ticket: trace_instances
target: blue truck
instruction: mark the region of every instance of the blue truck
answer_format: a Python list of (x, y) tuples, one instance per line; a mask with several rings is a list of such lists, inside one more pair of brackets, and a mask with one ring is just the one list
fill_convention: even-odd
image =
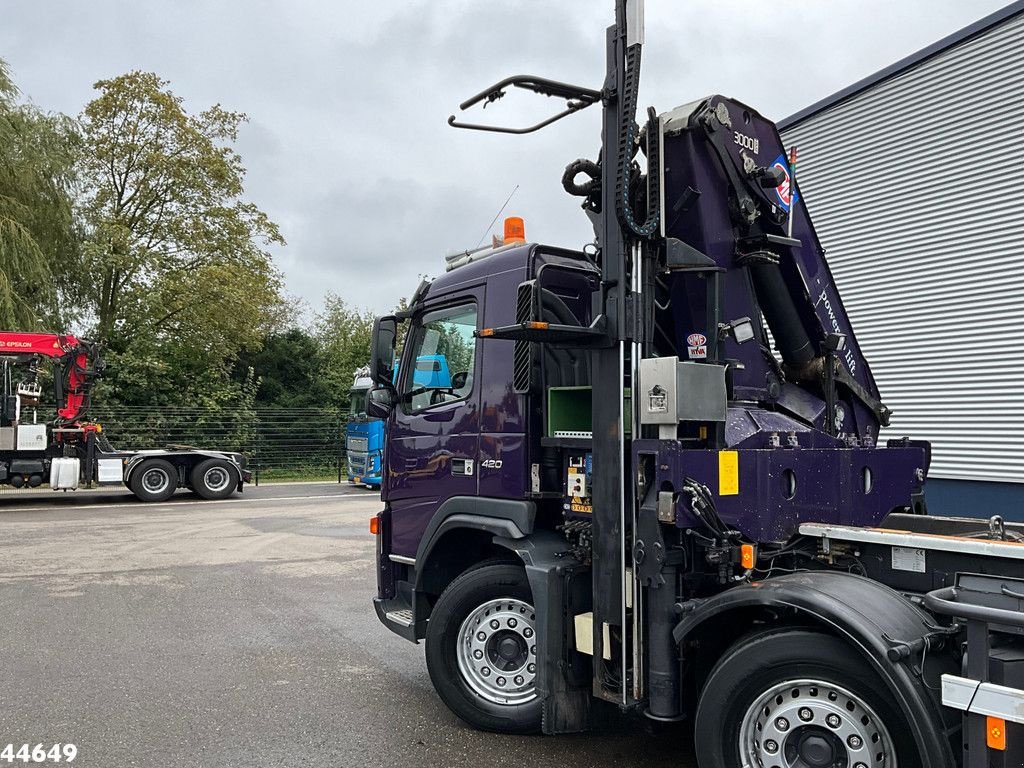
[(384, 437), (384, 423), (381, 419), (369, 416), (366, 411), (367, 395), (373, 385), (368, 368), (364, 367), (355, 372), (353, 385), (350, 391), (350, 407), (349, 418), (346, 424), (346, 449), (348, 482), (354, 485), (364, 485), (370, 489), (379, 489), (381, 484), (381, 465)]
[[(350, 406), (349, 419), (346, 425), (346, 445), (348, 482), (354, 485), (363, 485), (372, 490), (379, 490), (381, 486), (381, 471), (385, 437), (384, 420), (367, 414), (367, 397), (374, 384), (368, 366), (356, 370), (350, 394)], [(424, 355), (417, 358), (412, 379), (414, 386), (430, 393), (452, 388), (452, 379), (446, 355)]]

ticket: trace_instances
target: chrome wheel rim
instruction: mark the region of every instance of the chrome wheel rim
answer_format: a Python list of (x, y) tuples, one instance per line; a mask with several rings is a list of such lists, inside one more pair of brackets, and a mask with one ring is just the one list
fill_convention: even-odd
[(230, 483), (231, 479), (229, 471), (225, 467), (215, 466), (207, 470), (204, 475), (203, 481), (207, 489), (212, 492), (218, 492), (227, 488)]
[(154, 467), (145, 470), (142, 479), (142, 484), (146, 491), (153, 494), (159, 494), (165, 491), (170, 484), (170, 476), (161, 468)]
[(825, 681), (800, 679), (780, 683), (765, 691), (753, 701), (742, 721), (739, 738), (739, 749), (744, 768), (898, 768), (892, 736), (877, 714), (864, 700), (842, 687)]
[(473, 692), (492, 704), (508, 706), (524, 704), (536, 698), (536, 633), (534, 608), (527, 603), (516, 599), (505, 598), (488, 601), (473, 610), (462, 623), (458, 633), (456, 658), (458, 669), (463, 679)]

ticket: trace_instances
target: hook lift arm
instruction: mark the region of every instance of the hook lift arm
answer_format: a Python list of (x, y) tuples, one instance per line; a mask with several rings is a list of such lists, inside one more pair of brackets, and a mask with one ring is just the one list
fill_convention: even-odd
[(460, 122), (455, 115), (451, 115), (448, 120), (449, 125), (456, 128), (514, 134), (526, 134), (536, 131), (565, 117), (601, 101), (603, 92), (570, 84), (529, 75), (515, 75), (502, 80), (461, 103), (459, 107), (462, 112), (483, 101), (484, 108), (506, 95), (506, 89), (511, 86), (534, 92), (546, 96), (559, 98), (566, 101), (566, 109), (534, 125), (518, 128)]

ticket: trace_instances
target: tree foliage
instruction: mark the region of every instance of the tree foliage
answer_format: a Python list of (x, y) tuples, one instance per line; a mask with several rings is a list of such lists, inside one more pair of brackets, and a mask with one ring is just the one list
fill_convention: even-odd
[(326, 408), (338, 403), (324, 375), (325, 365), (324, 357), (319, 340), (305, 329), (296, 327), (267, 336), (260, 350), (245, 352), (241, 355), (235, 370), (234, 377), (238, 381), (249, 370), (258, 372), (259, 384), (255, 402), (258, 407), (289, 408)]
[(146, 382), (164, 381), (170, 392), (154, 391), (162, 397), (174, 392), (190, 398), (217, 392), (218, 386), (228, 387), (231, 367), (240, 350), (258, 349), (264, 336), (287, 319), (279, 276), (267, 248), (284, 242), (276, 225), (256, 205), (243, 198), (244, 166), (232, 146), (246, 115), (214, 106), (192, 116), (166, 82), (153, 73), (132, 72), (95, 84), (98, 96), (86, 106), (82, 119), (84, 196), (81, 211), (87, 232), (83, 267), (87, 304), (95, 325), (95, 336), (107, 346), (116, 362), (111, 386), (123, 401), (138, 403)]
[(353, 382), (353, 371), (369, 363), (374, 316), (370, 312), (353, 308), (338, 296), (329, 293), (326, 297), (323, 310), (317, 315), (314, 328), (314, 334), (320, 345), (323, 357), (323, 379), (331, 394), (332, 403), (343, 408), (348, 408), (348, 394)]
[(203, 407), (241, 421), (257, 407), (346, 409), (354, 371), (369, 361), (373, 316), (330, 294), (308, 328), (298, 326), (282, 296), (281, 281), (268, 249), (284, 242), (276, 225), (245, 196), (243, 160), (233, 148), (246, 117), (216, 105), (194, 114), (156, 73), (132, 72), (96, 83), (96, 95), (78, 119), (47, 113), (21, 100), (4, 62), (0, 59), (0, 325), (15, 330), (72, 330), (103, 343), (107, 367), (96, 402), (109, 409), (122, 405)]
[(76, 277), (80, 240), (73, 213), (72, 198), (75, 189), (78, 137), (74, 121), (64, 116), (46, 114), (30, 104), (19, 103), (17, 89), (11, 79), (5, 62), (0, 59), (0, 326), (27, 330), (46, 325), (63, 325), (70, 319), (68, 311), (76, 294)]

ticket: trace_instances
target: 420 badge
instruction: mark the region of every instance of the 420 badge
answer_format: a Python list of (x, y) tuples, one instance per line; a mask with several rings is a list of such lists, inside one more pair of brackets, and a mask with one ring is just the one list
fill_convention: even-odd
[(691, 359), (707, 359), (707, 339), (705, 335), (701, 333), (692, 333), (688, 335), (686, 340), (687, 344), (688, 357)]

